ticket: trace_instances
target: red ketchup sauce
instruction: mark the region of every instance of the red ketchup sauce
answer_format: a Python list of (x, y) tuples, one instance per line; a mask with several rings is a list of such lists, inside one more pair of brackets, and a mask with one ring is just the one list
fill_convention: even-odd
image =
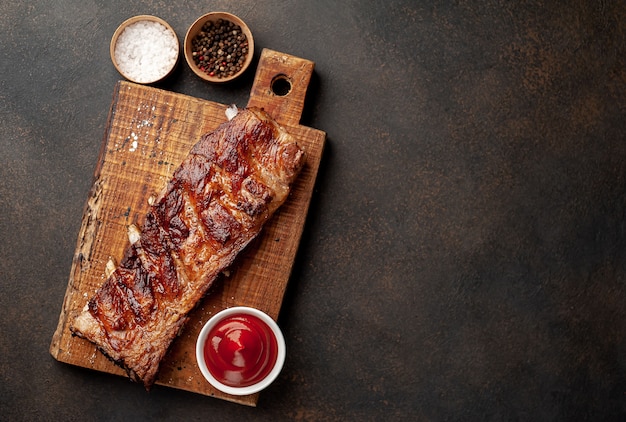
[(206, 364), (213, 377), (223, 384), (233, 387), (246, 387), (258, 383), (270, 373), (276, 362), (278, 353), (278, 346), (276, 338), (268, 325), (256, 316), (245, 314), (235, 314), (224, 319), (216, 324), (210, 332), (204, 345), (204, 356)]

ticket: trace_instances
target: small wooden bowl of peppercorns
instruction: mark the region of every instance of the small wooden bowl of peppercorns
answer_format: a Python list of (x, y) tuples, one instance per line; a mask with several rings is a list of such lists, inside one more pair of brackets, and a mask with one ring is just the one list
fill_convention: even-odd
[(254, 52), (254, 43), (252, 35), (248, 27), (239, 17), (227, 12), (210, 12), (197, 19), (187, 31), (184, 42), (184, 54), (186, 61), (193, 72), (202, 79), (210, 82), (221, 83), (230, 81), (241, 75), (249, 66), (252, 60)]

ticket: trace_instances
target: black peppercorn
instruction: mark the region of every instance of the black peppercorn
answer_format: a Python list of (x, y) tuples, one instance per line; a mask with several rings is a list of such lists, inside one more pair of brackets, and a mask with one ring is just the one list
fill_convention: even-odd
[(192, 41), (192, 56), (194, 61), (198, 68), (212, 77), (223, 78), (231, 76), (239, 72), (241, 69), (248, 53), (248, 44), (246, 36), (241, 30), (240, 26), (232, 22), (221, 19), (214, 22), (209, 21), (203, 25), (201, 30)]

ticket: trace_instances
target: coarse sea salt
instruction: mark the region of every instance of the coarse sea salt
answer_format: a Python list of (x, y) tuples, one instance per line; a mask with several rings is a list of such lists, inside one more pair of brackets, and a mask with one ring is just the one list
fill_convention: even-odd
[(120, 72), (130, 80), (140, 83), (148, 83), (157, 81), (167, 75), (176, 63), (179, 49), (178, 41), (175, 35), (159, 22), (145, 20), (133, 23), (124, 29), (116, 41), (114, 53), (116, 62)]

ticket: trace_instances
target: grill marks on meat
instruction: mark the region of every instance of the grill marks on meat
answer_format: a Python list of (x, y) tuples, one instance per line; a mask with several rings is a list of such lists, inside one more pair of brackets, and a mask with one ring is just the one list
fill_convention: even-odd
[(289, 186), (304, 164), (304, 154), (293, 139), (262, 110), (246, 109), (211, 133), (202, 136), (170, 180), (163, 193), (151, 207), (139, 232), (131, 226), (129, 237), (131, 241), (120, 264), (75, 319), (71, 327), (72, 332), (95, 343), (102, 352), (126, 369), (130, 377), (149, 388), (156, 378), (160, 361), (186, 321), (187, 315), (205, 294), (220, 272), (230, 266), (237, 255), (260, 231), (263, 224), (287, 198)]

